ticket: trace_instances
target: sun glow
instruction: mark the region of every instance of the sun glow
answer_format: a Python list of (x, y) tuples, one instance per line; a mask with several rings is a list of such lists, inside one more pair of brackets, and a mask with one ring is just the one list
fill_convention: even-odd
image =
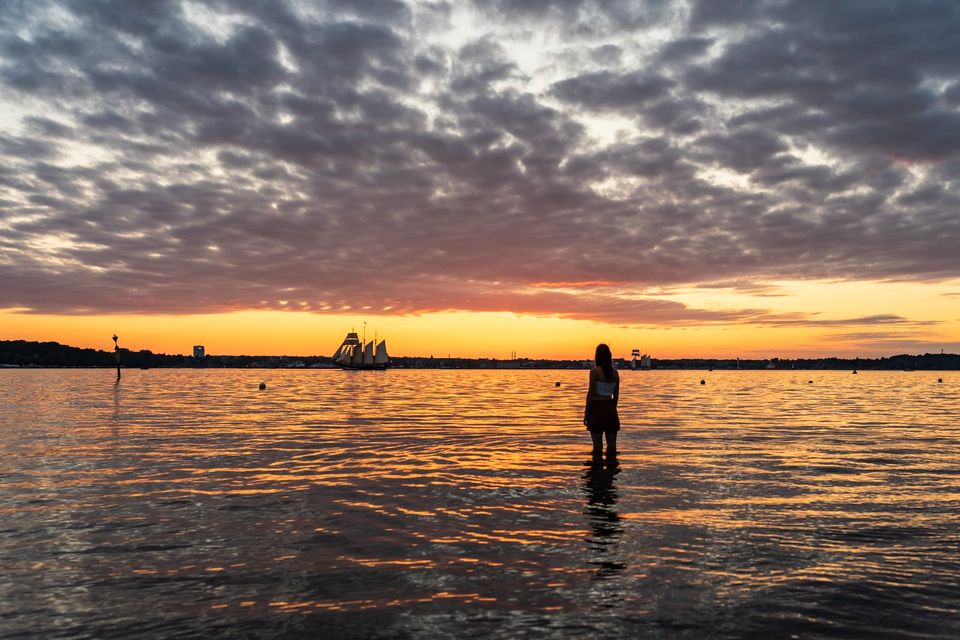
[(3, 339), (50, 340), (81, 347), (110, 349), (110, 335), (117, 331), (125, 348), (170, 353), (188, 353), (194, 344), (204, 344), (209, 354), (331, 355), (347, 331), (355, 330), (386, 339), (394, 356), (509, 358), (514, 351), (521, 358), (589, 359), (597, 342), (610, 342), (617, 357), (627, 357), (633, 347), (663, 358), (692, 357), (770, 357), (856, 355), (865, 357), (903, 353), (960, 349), (960, 280), (934, 284), (911, 283), (778, 281), (755, 287), (680, 288), (660, 290), (655, 297), (703, 310), (746, 309), (756, 310), (747, 320), (733, 322), (612, 324), (594, 321), (505, 312), (448, 312), (405, 315), (320, 314), (306, 311), (252, 311), (191, 315), (42, 315), (14, 309), (0, 313)]

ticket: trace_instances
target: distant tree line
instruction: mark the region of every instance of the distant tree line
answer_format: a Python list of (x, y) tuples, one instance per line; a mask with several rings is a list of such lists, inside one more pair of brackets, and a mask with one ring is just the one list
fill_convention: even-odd
[[(911, 370), (960, 370), (960, 354), (931, 354), (913, 355), (903, 354), (889, 357), (870, 359), (854, 358), (770, 359), (652, 359), (652, 369), (758, 369)], [(187, 355), (156, 354), (148, 350), (134, 351), (120, 348), (121, 365), (125, 367), (279, 368), (327, 366), (332, 363), (331, 356), (292, 356), (208, 355), (202, 359)], [(18, 340), (2, 340), (0, 344), (0, 366), (71, 367), (115, 367), (114, 351), (77, 348), (55, 342), (38, 342)], [(396, 357), (391, 359), (393, 366), (399, 368), (527, 369), (579, 369), (591, 366), (589, 360), (560, 360), (519, 358), (510, 360), (458, 358), (437, 358), (430, 357)], [(620, 368), (628, 368), (631, 362), (618, 358), (615, 362)]]
[[(192, 368), (210, 368), (233, 367), (237, 368), (260, 367), (288, 367), (295, 364), (306, 367), (330, 362), (330, 358), (323, 356), (300, 357), (296, 356), (241, 356), (208, 355), (203, 358), (195, 358), (191, 355), (178, 355), (158, 354), (148, 350), (133, 351), (120, 348), (120, 361), (122, 366), (133, 368), (187, 367)], [(114, 367), (116, 362), (114, 352), (73, 347), (55, 342), (12, 341), (0, 341), (0, 365), (54, 367)]]

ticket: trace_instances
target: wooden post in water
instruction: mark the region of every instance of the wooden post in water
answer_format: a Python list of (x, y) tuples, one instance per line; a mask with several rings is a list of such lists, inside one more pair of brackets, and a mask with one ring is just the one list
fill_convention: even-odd
[(120, 361), (120, 350), (118, 344), (118, 337), (115, 333), (112, 337), (115, 344), (114, 350), (115, 352), (117, 374), (116, 385), (120, 382), (121, 378)]

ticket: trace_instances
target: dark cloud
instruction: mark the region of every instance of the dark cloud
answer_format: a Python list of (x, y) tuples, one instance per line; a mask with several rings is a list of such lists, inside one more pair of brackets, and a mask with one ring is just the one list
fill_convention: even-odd
[(692, 58), (700, 56), (706, 53), (715, 40), (704, 37), (683, 37), (668, 42), (661, 50), (659, 56), (659, 61), (665, 63), (678, 63), (685, 62)]
[(580, 34), (598, 35), (612, 31), (631, 31), (661, 24), (680, 12), (681, 8), (668, 0), (473, 0), (473, 4), (483, 10), (488, 18), (507, 21), (522, 20), (541, 25), (545, 21), (554, 21), (558, 27), (565, 31)]
[(24, 118), (24, 125), (30, 132), (42, 138), (68, 138), (72, 137), (74, 132), (72, 127), (48, 118), (35, 116), (28, 116)]
[[(471, 5), (374, 0), (304, 4), (278, 0), (138, 2), (52, 1), (14, 4), (0, 12), (0, 151), (0, 305), (38, 311), (187, 313), (257, 307), (335, 313), (420, 313), (433, 310), (507, 310), (638, 325), (755, 322), (777, 326), (901, 326), (893, 301), (890, 314), (828, 321), (819, 315), (775, 316), (762, 309), (698, 310), (651, 295), (659, 287), (718, 284), (754, 296), (778, 295), (765, 282), (776, 279), (940, 279), (960, 276), (957, 251), (960, 159), (960, 39), (960, 10), (951, 2), (839, 4), (809, 0), (721, 3), (479, 0)], [(616, 286), (537, 286), (542, 283), (616, 282)]]
[(589, 52), (591, 59), (595, 62), (603, 66), (615, 66), (620, 64), (623, 54), (623, 48), (614, 44), (605, 44), (593, 48)]
[(131, 11), (128, 3), (123, 0), (70, 0), (64, 4), (75, 14), (89, 17), (93, 23), (103, 28), (129, 34), (141, 36), (151, 36), (162, 32), (172, 26), (178, 26), (177, 20), (182, 16), (180, 3), (175, 0), (143, 0), (137, 4), (137, 11)]
[(330, 9), (351, 14), (359, 18), (395, 22), (408, 20), (410, 16), (410, 10), (405, 3), (398, 0), (328, 0), (326, 4)]
[(705, 154), (705, 159), (712, 159), (723, 165), (742, 172), (747, 172), (769, 165), (775, 155), (787, 151), (787, 145), (774, 134), (765, 130), (753, 129), (751, 130), (742, 130), (723, 135), (713, 134), (703, 136), (697, 140), (697, 145)]
[(591, 109), (606, 110), (623, 110), (628, 112), (639, 107), (650, 100), (662, 97), (666, 94), (673, 84), (669, 79), (658, 74), (642, 72), (623, 74), (602, 71), (574, 77), (555, 83), (552, 88), (552, 94), (561, 100)]

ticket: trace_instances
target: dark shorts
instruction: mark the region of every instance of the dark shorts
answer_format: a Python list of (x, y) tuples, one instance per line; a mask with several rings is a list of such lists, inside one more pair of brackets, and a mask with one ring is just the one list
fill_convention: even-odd
[(616, 405), (613, 401), (595, 401), (591, 407), (587, 422), (587, 429), (592, 432), (615, 432), (620, 430), (620, 422)]

